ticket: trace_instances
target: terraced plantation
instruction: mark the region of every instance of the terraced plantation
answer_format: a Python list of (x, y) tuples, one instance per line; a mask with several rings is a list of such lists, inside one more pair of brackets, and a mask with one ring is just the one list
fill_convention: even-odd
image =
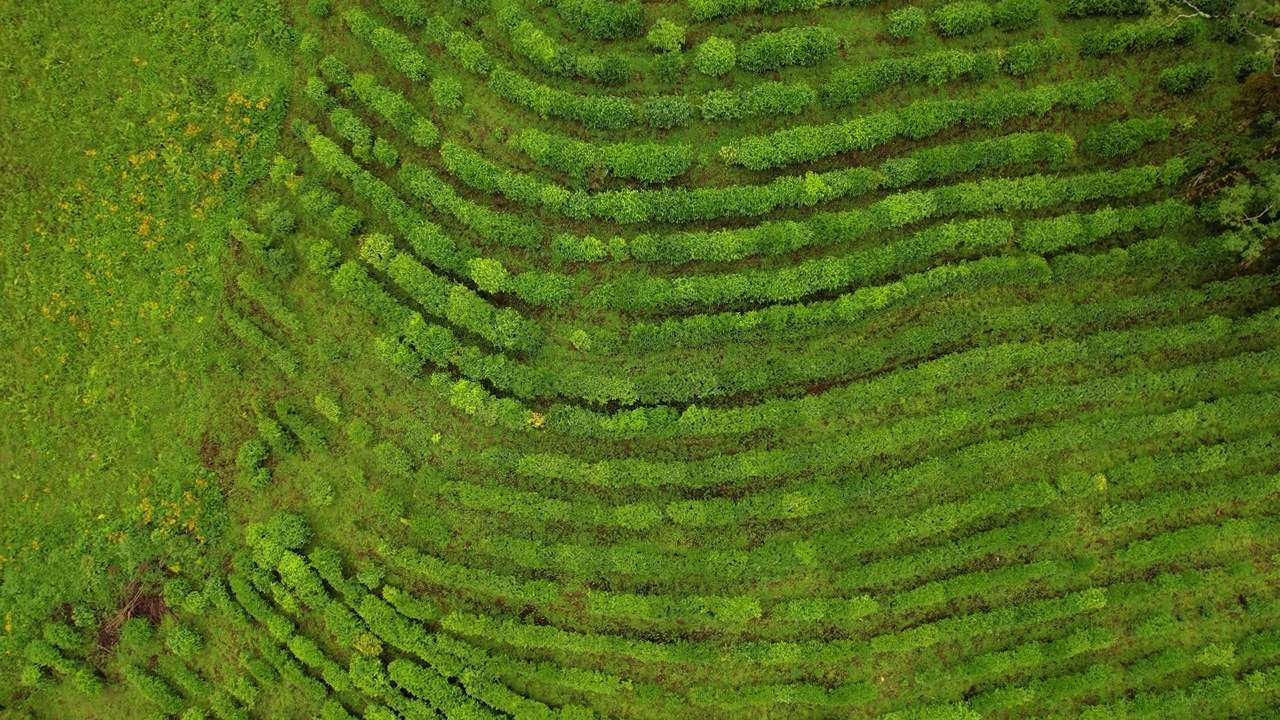
[(2, 10), (4, 217), (4, 500), (0, 504), (0, 717), (13, 718), (677, 720), (681, 719), (1280, 718), (1280, 6), (1249, 0), (361, 0), (141, 0), (114, 8), (70, 0), (35, 0)]

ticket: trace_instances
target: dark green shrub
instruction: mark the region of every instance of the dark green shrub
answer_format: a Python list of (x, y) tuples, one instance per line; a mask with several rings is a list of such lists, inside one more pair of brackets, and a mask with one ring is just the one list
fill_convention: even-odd
[(1006, 32), (1022, 30), (1029, 28), (1037, 22), (1043, 5), (1042, 0), (1002, 0), (995, 5), (993, 12), (993, 20), (996, 27)]
[(618, 3), (607, 0), (556, 0), (555, 5), (557, 10), (566, 23), (596, 40), (608, 40), (637, 37), (643, 32), (644, 22), (643, 8), (638, 0)]
[(675, 23), (665, 18), (659, 18), (651, 28), (646, 37), (649, 47), (657, 51), (665, 53), (677, 53), (682, 50), (686, 35), (686, 28)]
[(933, 23), (943, 37), (954, 37), (970, 34), (984, 30), (991, 26), (994, 20), (994, 15), (991, 7), (980, 0), (960, 0), (941, 7), (933, 13)]
[(922, 8), (914, 6), (908, 6), (891, 12), (888, 16), (886, 30), (891, 37), (897, 39), (915, 39), (923, 32), (927, 19), (926, 13)]
[(341, 261), (341, 254), (331, 241), (324, 239), (316, 239), (306, 246), (306, 256), (308, 268), (312, 271), (324, 275), (331, 274)]
[(744, 43), (737, 54), (737, 65), (751, 72), (769, 71), (791, 66), (811, 66), (823, 63), (834, 57), (839, 47), (839, 40), (835, 32), (827, 27), (810, 25), (757, 34)]
[(1161, 88), (1167, 92), (1174, 94), (1188, 94), (1197, 92), (1207, 86), (1215, 77), (1216, 71), (1213, 65), (1209, 63), (1185, 63), (1165, 69), (1160, 73), (1158, 81)]
[(659, 97), (649, 100), (644, 106), (644, 116), (649, 126), (655, 129), (666, 130), (674, 127), (687, 125), (693, 115), (693, 107), (684, 97)]
[(685, 70), (687, 62), (683, 53), (664, 53), (653, 60), (653, 68), (659, 80), (665, 83), (672, 83), (681, 78)]
[(695, 53), (693, 62), (695, 69), (704, 74), (717, 77), (723, 75), (733, 69), (737, 61), (737, 47), (733, 41), (715, 36), (712, 36), (699, 45)]
[(430, 84), (430, 90), (434, 103), (443, 110), (456, 110), (463, 105), (463, 87), (461, 82), (454, 76), (441, 75), (433, 78)]
[(1145, 144), (1166, 139), (1173, 130), (1173, 122), (1162, 115), (1150, 118), (1136, 118), (1122, 122), (1113, 122), (1091, 131), (1085, 138), (1081, 146), (1084, 151), (1101, 157), (1111, 158), (1124, 156), (1135, 152)]
[(119, 641), (121, 648), (127, 651), (135, 651), (145, 648), (154, 638), (154, 626), (144, 618), (134, 617), (125, 621), (120, 630)]
[(198, 652), (203, 648), (204, 642), (200, 635), (186, 625), (178, 625), (169, 631), (165, 639), (166, 647), (179, 657), (188, 660), (193, 659)]

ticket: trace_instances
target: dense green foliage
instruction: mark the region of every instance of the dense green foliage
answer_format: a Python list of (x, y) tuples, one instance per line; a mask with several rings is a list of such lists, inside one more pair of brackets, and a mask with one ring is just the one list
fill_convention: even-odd
[(5, 365), (0, 563), (0, 713), (5, 718), (700, 720), (768, 718), (1274, 718), (1280, 711), (1280, 101), (1275, 4), (1009, 0), (874, 5), (864, 0), (140, 0), (126, 4), (33, 0), (2, 9), (0, 84)]

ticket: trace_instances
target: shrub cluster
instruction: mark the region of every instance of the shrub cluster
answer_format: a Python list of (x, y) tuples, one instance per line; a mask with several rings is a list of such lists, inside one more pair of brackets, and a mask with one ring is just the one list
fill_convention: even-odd
[(639, 0), (627, 0), (623, 2), (615, 2), (611, 0), (555, 0), (556, 9), (567, 24), (583, 32), (590, 37), (597, 40), (610, 40), (637, 37), (643, 32), (644, 24), (643, 8)]
[(345, 13), (343, 17), (352, 33), (368, 44), (391, 66), (415, 81), (424, 79), (429, 63), (413, 42), (399, 33), (382, 25), (363, 11), (353, 8)]
[(617, 130), (633, 124), (639, 116), (636, 106), (628, 99), (606, 95), (578, 95), (536, 83), (517, 73), (497, 67), (490, 76), (490, 87), (498, 95), (544, 117), (557, 117), (581, 123), (589, 128), (601, 130)]
[(1161, 71), (1158, 80), (1160, 87), (1167, 92), (1174, 94), (1189, 94), (1201, 90), (1213, 80), (1216, 74), (1215, 66), (1211, 63), (1186, 63), (1173, 66)]
[(942, 6), (933, 12), (932, 20), (941, 35), (945, 37), (953, 37), (975, 33), (986, 29), (994, 23), (994, 13), (991, 6), (980, 0), (959, 0)]
[(1081, 110), (1090, 110), (1114, 97), (1119, 90), (1119, 84), (1112, 79), (1098, 81), (1040, 86), (1028, 91), (994, 94), (972, 100), (918, 102), (901, 110), (860, 117), (846, 122), (826, 125), (799, 126), (762, 136), (748, 136), (721, 149), (721, 155), (728, 161), (755, 170), (765, 170), (817, 159), (851, 151), (866, 151), (900, 137), (920, 139), (957, 126), (981, 126), (994, 127), (1020, 117), (1044, 115), (1056, 107), (1065, 106)]
[(787, 83), (768, 81), (743, 89), (710, 91), (703, 96), (700, 111), (703, 119), (714, 122), (725, 120), (738, 120), (755, 117), (770, 117), (792, 115), (802, 112), (814, 103), (819, 93), (805, 83)]
[(1088, 57), (1104, 57), (1131, 52), (1144, 51), (1167, 45), (1190, 43), (1199, 35), (1200, 24), (1193, 21), (1180, 20), (1170, 24), (1159, 22), (1128, 23), (1115, 25), (1109, 29), (1089, 31), (1080, 36), (1078, 48), (1081, 55)]
[(579, 179), (584, 179), (588, 174), (610, 175), (656, 184), (665, 182), (688, 171), (694, 160), (693, 148), (685, 144), (662, 143), (637, 143), (593, 144), (527, 127), (508, 140), (511, 146), (537, 162)]
[(756, 34), (744, 43), (737, 53), (737, 65), (749, 71), (758, 72), (775, 70), (789, 66), (811, 66), (821, 64), (835, 57), (839, 44), (839, 39), (834, 31), (827, 27), (810, 25)]

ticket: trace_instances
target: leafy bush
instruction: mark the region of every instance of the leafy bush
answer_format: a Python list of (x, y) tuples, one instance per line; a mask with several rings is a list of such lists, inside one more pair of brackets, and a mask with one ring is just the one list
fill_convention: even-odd
[(252, 472), (259, 468), (266, 457), (268, 452), (268, 445), (260, 438), (254, 437), (241, 444), (237, 457), (237, 465), (246, 472)]
[(737, 64), (744, 69), (755, 72), (774, 70), (788, 66), (810, 66), (823, 63), (834, 57), (839, 47), (839, 39), (832, 29), (821, 26), (803, 26), (756, 34), (743, 44), (737, 54)]
[(275, 515), (262, 525), (262, 538), (274, 543), (282, 548), (295, 550), (306, 546), (312, 534), (304, 519), (295, 513), (282, 512)]
[(96, 695), (102, 692), (105, 688), (105, 684), (102, 678), (90, 669), (86, 668), (78, 668), (69, 675), (69, 681), (72, 687), (78, 692), (88, 695)]
[(413, 80), (422, 80), (425, 76), (428, 62), (412, 41), (397, 32), (383, 26), (361, 10), (353, 9), (346, 12), (344, 19), (354, 35), (370, 45), (387, 63)]
[(609, 40), (636, 37), (643, 33), (644, 21), (643, 7), (638, 0), (629, 0), (619, 3), (608, 0), (555, 0), (555, 7), (566, 23), (597, 40)]
[(177, 694), (161, 679), (135, 666), (126, 664), (120, 670), (122, 677), (142, 696), (165, 712), (171, 715), (177, 715), (183, 712), (185, 708), (185, 704)]
[(203, 646), (203, 640), (198, 633), (185, 625), (178, 625), (166, 634), (165, 645), (177, 656), (187, 660), (193, 659)]
[(44, 625), (42, 632), (43, 639), (58, 649), (69, 652), (78, 652), (84, 644), (84, 638), (72, 627), (59, 622), (51, 622)]
[(314, 272), (327, 275), (333, 271), (341, 260), (341, 254), (330, 240), (314, 240), (306, 246), (306, 258), (309, 269)]
[(357, 210), (346, 205), (340, 205), (333, 210), (328, 219), (327, 223), (332, 230), (340, 236), (345, 237), (355, 234), (364, 223), (364, 216)]
[(1023, 30), (1031, 27), (1038, 21), (1043, 5), (1043, 0), (1001, 0), (995, 4), (993, 12), (993, 22), (996, 27), (1007, 32)]
[(416, 27), (425, 24), (428, 18), (427, 11), (421, 0), (378, 0), (379, 4), (388, 12), (403, 19), (408, 25)]
[(397, 251), (394, 239), (391, 235), (383, 233), (371, 233), (360, 238), (359, 245), (359, 257), (374, 268), (380, 271), (386, 271), (388, 264)]
[(991, 7), (980, 0), (960, 0), (940, 7), (933, 14), (933, 22), (943, 37), (953, 37), (970, 34), (984, 30), (991, 26), (994, 20), (994, 14)]
[(1061, 17), (1076, 18), (1095, 16), (1110, 16), (1115, 17), (1148, 15), (1151, 10), (1149, 0), (1067, 0), (1061, 12)]
[(307, 98), (325, 110), (330, 110), (336, 107), (337, 101), (329, 92), (329, 88), (326, 82), (320, 78), (315, 76), (311, 76), (306, 81), (303, 92)]
[(332, 395), (324, 392), (319, 392), (314, 398), (314, 406), (319, 413), (331, 422), (337, 424), (340, 422), (342, 413), (340, 405)]
[(439, 108), (447, 110), (456, 110), (463, 105), (463, 87), (461, 81), (455, 77), (446, 75), (441, 75), (432, 79), (430, 86), (430, 91), (434, 102)]
[(372, 153), (375, 160), (384, 167), (389, 168), (393, 168), (399, 163), (399, 153), (393, 144), (384, 138), (378, 137), (373, 144)]
[(1046, 39), (1015, 44), (1007, 48), (1001, 60), (1002, 69), (1011, 76), (1019, 77), (1037, 71), (1059, 60), (1062, 55), (1062, 49), (1054, 39)]
[(729, 119), (738, 120), (753, 117), (768, 117), (798, 114), (812, 105), (817, 98), (817, 91), (808, 85), (800, 83), (764, 82), (742, 90), (716, 90), (708, 92), (703, 98), (700, 110), (704, 119), (714, 121)]
[(1196, 92), (1207, 86), (1216, 76), (1215, 67), (1210, 63), (1186, 63), (1167, 68), (1160, 73), (1158, 80), (1160, 87), (1167, 92), (1174, 94), (1188, 94)]
[(1105, 57), (1129, 52), (1144, 51), (1167, 45), (1189, 43), (1199, 35), (1200, 24), (1193, 21), (1179, 20), (1169, 24), (1158, 22), (1130, 23), (1114, 25), (1109, 29), (1104, 29), (1087, 32), (1080, 36), (1078, 45), (1080, 54), (1087, 57)]
[(647, 123), (654, 129), (665, 130), (680, 126), (687, 125), (693, 115), (693, 107), (684, 97), (665, 96), (651, 99), (645, 103), (643, 111)]
[(653, 60), (653, 68), (659, 80), (668, 83), (675, 83), (683, 74), (687, 64), (685, 56), (681, 53), (663, 53)]
[[(378, 83), (372, 74), (364, 73), (356, 73), (352, 78), (349, 85), (353, 95), (376, 112), (412, 142), (421, 147), (433, 147), (440, 142), (440, 131), (431, 121), (420, 114), (417, 110), (401, 93)], [(438, 79), (433, 81), (433, 87)]]
[(445, 51), (456, 58), (461, 66), (474, 74), (487, 75), (491, 73), (497, 64), (481, 43), (459, 30), (453, 30), (446, 38), (444, 43)]
[(712, 36), (700, 44), (695, 53), (693, 62), (696, 69), (701, 73), (715, 77), (721, 76), (733, 69), (737, 61), (737, 47), (733, 41), (715, 36)]
[(672, 53), (679, 52), (683, 47), (686, 35), (686, 28), (675, 23), (665, 18), (659, 18), (647, 34), (646, 39), (649, 47), (659, 52)]
[(908, 6), (889, 12), (886, 29), (890, 37), (898, 39), (915, 39), (923, 32), (927, 19), (926, 13), (922, 8), (915, 6)]
[(1146, 144), (1166, 139), (1173, 130), (1173, 122), (1161, 115), (1150, 118), (1136, 118), (1122, 122), (1113, 122), (1091, 131), (1085, 138), (1082, 144), (1082, 149), (1089, 153), (1107, 158), (1121, 157), (1135, 152)]
[(592, 81), (611, 86), (619, 86), (627, 83), (632, 77), (634, 70), (629, 56), (621, 53), (611, 52), (601, 55), (585, 55), (579, 56), (575, 70), (577, 74)]

